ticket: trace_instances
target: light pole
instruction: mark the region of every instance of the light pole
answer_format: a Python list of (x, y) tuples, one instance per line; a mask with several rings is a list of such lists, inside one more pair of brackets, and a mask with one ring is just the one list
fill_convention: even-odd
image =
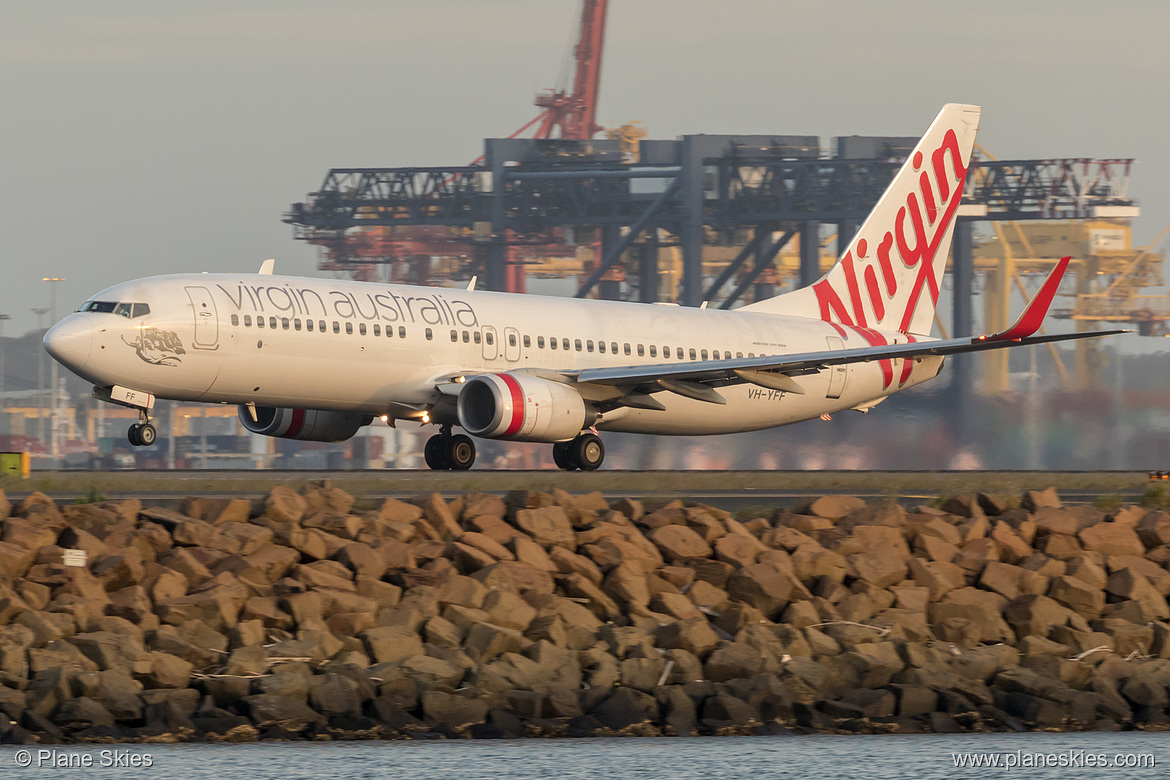
[[(44, 351), (43, 347), (37, 349), (38, 363), (38, 383), (37, 406), (38, 415), (37, 422), (38, 439), (43, 443), (45, 439), (44, 390)], [(49, 310), (45, 308), (32, 308), (33, 313), (37, 316), (38, 330), (45, 331), (43, 321), (44, 316)]]
[[(51, 363), (51, 382), (50, 407), (51, 423), (50, 427), (51, 455), (54, 469), (59, 467), (59, 423), (58, 394), (58, 362), (54, 359)], [(50, 283), (50, 324), (56, 324), (57, 319), (56, 300), (57, 283), (67, 281), (63, 278), (57, 277), (44, 277), (41, 281)]]
[(11, 319), (10, 315), (0, 313), (0, 404), (6, 407), (5, 394), (6, 390), (5, 373), (5, 365), (4, 360), (5, 356), (4, 325), (5, 321)]

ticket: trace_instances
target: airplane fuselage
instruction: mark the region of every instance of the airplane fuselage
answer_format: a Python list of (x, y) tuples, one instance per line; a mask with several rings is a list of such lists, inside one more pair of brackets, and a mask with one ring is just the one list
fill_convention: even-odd
[[(67, 350), (67, 366), (97, 386), (119, 385), (174, 400), (358, 412), (378, 417), (404, 406), (424, 406), (437, 400), (436, 382), (447, 377), (497, 372), (562, 371), (820, 351), (906, 342), (906, 334), (879, 332), (801, 317), (618, 302), (594, 301), (479, 291), (252, 274), (185, 274), (139, 279), (98, 292), (86, 305), (99, 310), (75, 312), (58, 326), (58, 333), (77, 333)], [(606, 412), (595, 422), (598, 429), (659, 434), (718, 434), (769, 428), (861, 406), (936, 376), (943, 358), (930, 357), (907, 361), (897, 359), (835, 366), (797, 378), (804, 395), (739, 382), (719, 389), (727, 405), (713, 404), (662, 391), (654, 395), (665, 410), (623, 407)], [(130, 304), (114, 312), (93, 304)], [(139, 314), (132, 304), (147, 304), (150, 313)]]

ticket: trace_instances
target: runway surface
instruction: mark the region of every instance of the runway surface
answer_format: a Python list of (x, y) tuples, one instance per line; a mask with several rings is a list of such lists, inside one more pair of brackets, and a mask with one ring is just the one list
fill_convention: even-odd
[(37, 472), (28, 480), (5, 478), (0, 484), (12, 501), (38, 489), (58, 501), (136, 497), (154, 503), (176, 501), (186, 496), (261, 498), (274, 484), (301, 485), (326, 478), (335, 486), (363, 498), (406, 497), (437, 492), (449, 497), (473, 491), (502, 494), (515, 490), (549, 491), (558, 488), (573, 493), (600, 491), (610, 499), (625, 497), (656, 501), (681, 498), (730, 510), (782, 506), (790, 509), (821, 495), (854, 495), (868, 500), (890, 498), (908, 507), (965, 492), (983, 492), (1019, 497), (1024, 490), (1056, 487), (1064, 503), (1081, 504), (1097, 502), (1138, 503), (1153, 484), (1145, 472), (941, 471), (606, 471), (587, 472), (474, 470), (466, 472), (400, 471), (287, 471), (195, 470), (187, 471), (67, 471)]

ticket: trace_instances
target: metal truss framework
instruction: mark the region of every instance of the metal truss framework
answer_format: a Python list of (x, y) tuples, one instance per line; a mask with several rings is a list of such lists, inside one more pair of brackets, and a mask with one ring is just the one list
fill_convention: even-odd
[[(901, 160), (808, 159), (808, 137), (701, 136), (669, 141), (643, 141), (640, 163), (621, 162), (617, 141), (488, 139), (484, 166), (332, 169), (307, 202), (294, 204), (283, 220), (294, 225), (297, 237), (324, 244), (340, 242), (349, 230), (372, 226), (428, 225), (467, 229), (466, 242), (483, 264), (484, 288), (503, 290), (510, 245), (560, 242), (564, 227), (599, 229), (602, 258), (576, 295), (585, 296), (600, 282), (607, 293), (617, 289), (601, 280), (627, 250), (657, 243), (660, 230), (675, 236), (682, 249), (683, 271), (679, 304), (696, 306), (714, 297), (743, 267), (748, 269), (722, 306), (727, 309), (768, 268), (778, 248), (798, 231), (806, 240), (815, 237), (820, 223), (836, 223), (840, 243), (848, 240), (901, 166)], [(1125, 159), (973, 161), (963, 198), (969, 214), (960, 221), (955, 250), (955, 335), (971, 332), (970, 220), (1030, 220), (1119, 216), (1137, 203), (1127, 195), (1133, 160)], [(755, 230), (753, 238), (713, 286), (703, 289), (702, 248), (711, 233), (728, 236), (741, 229)], [(811, 283), (819, 273), (814, 257), (802, 258), (802, 283)], [(640, 301), (656, 300), (656, 285), (640, 284)], [(639, 275), (656, 274), (656, 266), (641, 253)]]

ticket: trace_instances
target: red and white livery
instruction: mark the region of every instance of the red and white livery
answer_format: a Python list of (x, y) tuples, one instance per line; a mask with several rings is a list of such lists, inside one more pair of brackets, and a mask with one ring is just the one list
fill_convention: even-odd
[(1062, 260), (1018, 322), (1004, 333), (942, 340), (929, 336), (981, 112), (977, 106), (949, 104), (943, 108), (834, 267), (815, 284), (731, 311), (275, 276), (269, 260), (258, 274), (183, 274), (134, 280), (102, 291), (47, 332), (43, 343), (54, 358), (94, 385), (97, 398), (138, 408), (141, 422), (129, 430), (133, 444), (151, 444), (156, 436), (148, 416), (155, 398), (239, 405), (242, 424), (259, 434), (325, 441), (344, 440), (377, 417), (439, 426), (425, 450), (431, 468), (468, 469), (475, 460), (475, 443), (452, 427), (482, 438), (553, 443), (554, 460), (564, 469), (595, 469), (605, 456), (598, 432), (619, 431), (653, 434), (721, 434), (769, 428), (851, 409), (868, 410), (889, 395), (937, 376), (945, 355), (1103, 335), (1122, 331), (1035, 336), (1068, 264)]

